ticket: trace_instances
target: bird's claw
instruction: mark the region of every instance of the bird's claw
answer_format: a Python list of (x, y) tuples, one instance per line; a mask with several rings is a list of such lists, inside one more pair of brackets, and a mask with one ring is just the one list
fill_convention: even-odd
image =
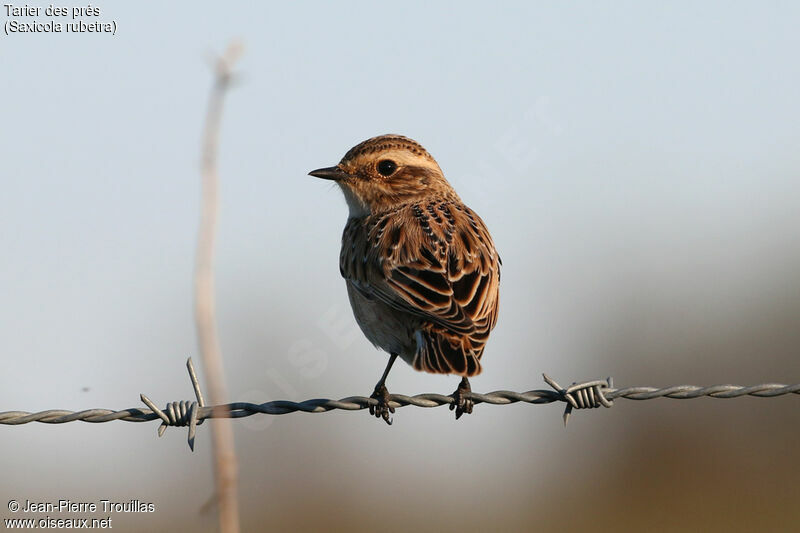
[(376, 386), (376, 388), (370, 398), (378, 401), (377, 405), (370, 404), (369, 409), (370, 414), (377, 418), (381, 418), (389, 425), (391, 425), (393, 420), (389, 416), (395, 412), (395, 408), (389, 405), (390, 398), (389, 393), (385, 385)]
[(474, 402), (471, 397), (471, 387), (467, 379), (463, 378), (457, 389), (452, 395), (454, 401), (449, 405), (450, 411), (455, 410), (455, 417), (457, 421), (463, 414), (470, 414), (473, 412)]

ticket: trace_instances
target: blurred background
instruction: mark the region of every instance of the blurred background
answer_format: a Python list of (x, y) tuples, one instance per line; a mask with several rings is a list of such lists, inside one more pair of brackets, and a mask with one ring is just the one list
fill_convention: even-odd
[[(487, 222), (504, 261), (499, 322), (484, 355), (484, 373), (472, 381), (475, 391), (543, 389), (542, 371), (562, 383), (613, 376), (617, 387), (800, 381), (800, 124), (797, 4), (720, 2), (516, 3), (500, 7), (466, 2), (220, 4), (215, 2), (102, 3), (99, 21), (116, 21), (117, 34), (13, 34), (0, 37), (2, 92), (0, 227), (0, 411), (137, 407), (142, 391), (159, 404), (193, 396), (183, 363), (190, 354), (199, 364), (192, 312), (192, 273), (199, 208), (200, 135), (212, 77), (209, 58), (238, 38), (245, 46), (237, 84), (227, 97), (221, 137), (221, 207), (217, 261), (217, 313), (231, 399), (255, 402), (369, 395), (387, 360), (357, 330), (338, 270), (339, 241), (347, 210), (337, 188), (305, 173), (336, 163), (351, 146), (375, 134), (400, 133), (418, 140), (433, 154), (460, 195)], [(794, 531), (800, 519), (800, 397), (617, 401), (612, 409), (575, 413), (565, 430), (559, 405), (480, 406), (457, 423), (445, 409), (398, 409), (392, 428), (360, 411), (252, 417), (235, 422), (243, 531), (575, 531)], [(26, 516), (7, 512), (7, 500), (152, 501), (155, 513), (113, 515), (115, 531), (216, 531), (209, 426), (200, 427), (196, 453), (189, 453), (183, 428), (156, 439), (156, 423), (75, 424), (0, 426), (0, 518)], [(458, 378), (418, 373), (400, 363), (387, 384), (396, 393), (453, 392)]]

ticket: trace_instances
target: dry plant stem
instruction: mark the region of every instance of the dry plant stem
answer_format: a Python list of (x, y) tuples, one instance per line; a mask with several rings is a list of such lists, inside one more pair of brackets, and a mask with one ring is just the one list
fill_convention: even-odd
[[(215, 318), (213, 264), (218, 208), (217, 192), (218, 188), (217, 153), (219, 132), (224, 96), (231, 79), (231, 59), (230, 54), (217, 60), (214, 86), (211, 93), (204, 131), (202, 163), (202, 207), (196, 260), (195, 283), (195, 318), (199, 346), (202, 357), (211, 402), (216, 410), (226, 411), (227, 393)], [(231, 421), (226, 417), (214, 421), (212, 428), (212, 438), (215, 468), (216, 495), (219, 507), (220, 530), (224, 533), (238, 533), (240, 529), (238, 511), (237, 481), (238, 469)], [(215, 415), (225, 416), (224, 412), (215, 412)]]

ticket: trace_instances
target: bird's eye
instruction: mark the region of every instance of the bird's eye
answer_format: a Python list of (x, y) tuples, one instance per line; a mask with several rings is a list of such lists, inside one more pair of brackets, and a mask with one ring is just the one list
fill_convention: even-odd
[(389, 176), (395, 172), (397, 168), (396, 162), (386, 159), (388, 160), (382, 160), (377, 164), (377, 169), (380, 174), (384, 176)]

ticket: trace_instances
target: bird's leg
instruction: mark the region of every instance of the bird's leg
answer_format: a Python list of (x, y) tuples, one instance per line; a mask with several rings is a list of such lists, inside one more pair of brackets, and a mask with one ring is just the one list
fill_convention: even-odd
[(388, 363), (380, 380), (376, 385), (373, 393), (369, 398), (377, 400), (378, 405), (369, 405), (369, 413), (377, 418), (382, 418), (387, 424), (392, 425), (392, 420), (389, 413), (395, 413), (395, 408), (389, 405), (389, 393), (385, 385), (385, 382), (389, 372), (398, 355), (397, 353), (391, 353)]
[(457, 420), (465, 413), (470, 414), (473, 412), (474, 402), (470, 396), (471, 394), (471, 387), (467, 378), (463, 377), (456, 391), (452, 394), (454, 401), (450, 406), (451, 411), (455, 409), (455, 416)]

